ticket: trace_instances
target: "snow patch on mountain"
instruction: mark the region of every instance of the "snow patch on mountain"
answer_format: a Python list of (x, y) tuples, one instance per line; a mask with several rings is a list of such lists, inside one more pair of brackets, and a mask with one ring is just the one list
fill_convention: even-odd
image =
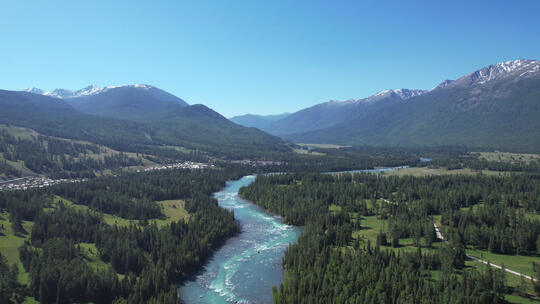
[(48, 96), (63, 99), (74, 98), (99, 94), (107, 91), (113, 89), (123, 87), (130, 87), (147, 90), (153, 88), (152, 86), (143, 84), (136, 84), (134, 85), (110, 86), (103, 87), (101, 88), (97, 86), (93, 85), (88, 86), (84, 88), (75, 91), (64, 89), (56, 89), (52, 91), (47, 91), (37, 88), (33, 87), (23, 90), (26, 92)]
[(411, 90), (401, 88), (403, 89), (398, 89), (394, 90), (390, 89), (381, 91), (371, 96), (365, 98), (359, 99), (350, 99), (343, 101), (330, 100), (327, 104), (342, 105), (354, 103), (371, 103), (388, 98), (392, 97), (396, 97), (404, 101), (413, 97), (419, 96), (428, 92), (427, 90)]
[(535, 60), (514, 60), (500, 63), (483, 68), (468, 75), (460, 79), (460, 83), (465, 81), (468, 85), (485, 84), (493, 80), (503, 79), (503, 78), (516, 76), (520, 78), (531, 76), (539, 72), (540, 70), (540, 62)]
[(429, 91), (423, 90), (417, 90), (401, 89), (400, 89), (392, 91), (396, 94), (401, 97), (402, 100), (406, 100), (411, 98), (414, 97), (419, 96), (424, 94)]
[(46, 92), (45, 91), (41, 89), (33, 87), (31, 87), (26, 89), (23, 91), (35, 94), (42, 95)]

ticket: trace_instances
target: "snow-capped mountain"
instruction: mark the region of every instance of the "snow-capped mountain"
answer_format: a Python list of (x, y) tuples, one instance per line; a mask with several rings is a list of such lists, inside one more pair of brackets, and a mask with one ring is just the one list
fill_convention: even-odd
[(402, 88), (402, 89), (393, 90), (391, 89), (382, 91), (364, 99), (363, 100), (370, 102), (381, 100), (381, 99), (391, 97), (389, 96), (397, 95), (400, 99), (405, 100), (406, 100), (413, 97), (421, 95), (429, 91), (424, 90), (411, 90)]
[(429, 91), (423, 90), (416, 90), (402, 89), (399, 89), (394, 91), (394, 93), (398, 95), (404, 100), (406, 100), (413, 97), (419, 96)]
[(282, 135), (306, 132), (330, 127), (348, 120), (353, 119), (369, 110), (386, 107), (391, 104), (396, 103), (402, 103), (407, 100), (427, 93), (429, 91), (421, 90), (397, 89), (395, 90), (385, 90), (368, 97), (360, 99), (351, 99), (343, 101), (338, 101), (334, 100), (316, 105), (299, 111), (266, 125), (261, 129), (275, 135)]
[[(386, 137), (391, 138), (387, 143), (405, 142), (424, 131), (424, 126), (430, 125), (442, 129), (455, 126), (452, 120), (446, 121), (446, 126), (440, 127), (441, 121), (447, 118), (458, 119), (469, 116), (473, 110), (488, 113), (502, 105), (497, 101), (504, 99), (519, 100), (517, 94), (537, 94), (538, 89), (525, 92), (518, 89), (519, 85), (528, 86), (540, 79), (540, 62), (535, 60), (515, 60), (491, 65), (454, 80), (445, 80), (432, 90), (413, 90), (405, 89), (385, 90), (364, 98), (339, 101), (333, 100), (300, 110), (267, 126), (263, 130), (275, 135), (301, 142), (319, 141), (349, 143), (354, 142), (351, 138), (364, 143), (363, 138), (371, 138), (381, 130), (390, 128), (407, 118), (409, 123), (398, 126)], [(409, 134), (403, 134), (402, 138), (391, 137), (407, 129)], [(420, 121), (434, 119), (422, 125)], [(428, 116), (422, 115), (423, 111), (430, 112)], [(435, 107), (440, 107), (440, 112), (434, 111)], [(462, 111), (451, 115), (451, 111)], [(470, 120), (462, 125), (471, 124)], [(527, 116), (534, 111), (527, 111)], [(486, 130), (493, 130), (490, 125)], [(481, 117), (478, 121), (488, 119)], [(361, 133), (361, 137), (354, 137)]]
[(31, 88), (24, 90), (27, 92), (62, 99), (79, 111), (88, 114), (117, 118), (142, 118), (170, 111), (174, 111), (189, 105), (185, 101), (167, 92), (153, 86), (141, 84), (130, 85), (99, 87), (91, 85), (81, 89), (73, 91), (64, 89), (56, 89), (50, 92), (35, 88)]
[[(454, 81), (447, 80), (428, 92), (410, 98), (405, 102), (394, 99), (387, 99), (365, 105), (362, 111), (353, 112), (353, 107), (341, 112), (340, 122), (325, 128), (303, 131), (293, 134), (278, 134), (287, 139), (298, 142), (325, 143), (355, 145), (381, 145), (412, 146), (421, 144), (426, 146), (433, 145), (465, 145), (471, 147), (488, 147), (493, 150), (505, 147), (539, 150), (540, 126), (540, 62), (533, 60), (515, 60), (491, 65), (463, 76)], [(384, 91), (374, 95), (381, 96), (390, 96), (396, 92)], [(295, 113), (288, 117), (294, 117)]]
[(382, 100), (390, 98), (398, 98), (404, 101), (413, 97), (419, 96), (428, 92), (427, 90), (412, 90), (401, 88), (403, 89), (398, 89), (394, 90), (390, 89), (381, 91), (371, 96), (365, 98), (359, 99), (351, 99), (343, 101), (330, 100), (329, 104), (338, 106), (353, 103), (371, 103)]
[(468, 86), (483, 85), (496, 80), (501, 80), (507, 78), (514, 78), (514, 81), (518, 81), (522, 79), (532, 77), (540, 74), (540, 61), (534, 60), (514, 60), (491, 65), (483, 68), (460, 78), (451, 83), (451, 86)]
[(448, 87), (467, 87), (479, 85), (486, 85), (493, 81), (508, 78), (513, 78), (513, 81), (517, 81), (538, 75), (540, 75), (540, 61), (534, 60), (515, 60), (511, 61), (503, 62), (488, 66), (455, 80), (448, 80), (448, 78), (430, 91)]
[(145, 90), (155, 88), (149, 85), (139, 84), (134, 85), (114, 86), (99, 87), (94, 85), (90, 85), (84, 88), (74, 91), (66, 89), (59, 88), (52, 91), (47, 91), (37, 88), (33, 87), (23, 90), (26, 92), (64, 99), (81, 97), (85, 96), (89, 96), (102, 93), (108, 91), (112, 89), (124, 87), (128, 87), (143, 89), (147, 89)]
[(43, 90), (38, 88), (32, 87), (26, 89), (23, 91), (27, 92), (40, 95), (45, 95), (45, 93), (48, 93)]

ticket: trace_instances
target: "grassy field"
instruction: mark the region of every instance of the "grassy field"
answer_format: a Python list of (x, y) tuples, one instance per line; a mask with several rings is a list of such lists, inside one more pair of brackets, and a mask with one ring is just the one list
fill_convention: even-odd
[[(533, 287), (530, 281), (526, 280), (522, 282), (520, 277), (513, 275), (509, 273), (506, 273), (505, 276), (506, 285), (511, 288), (505, 296), (505, 300), (511, 303), (540, 303), (540, 298), (535, 295)], [(471, 260), (467, 260), (465, 264), (467, 268), (473, 268), (478, 270), (483, 271), (487, 265), (476, 261)], [(517, 290), (520, 283), (525, 285), (524, 295), (520, 295)]]
[[(473, 248), (470, 245), (466, 250), (467, 254), (484, 260), (494, 264), (502, 266), (503, 264), (508, 269), (528, 275), (532, 275), (532, 261), (540, 262), (540, 256), (509, 255), (505, 255), (492, 253), (486, 250), (481, 250)], [(525, 279), (526, 282), (528, 295), (525, 297), (518, 295), (516, 291), (511, 294), (506, 295), (505, 299), (511, 303), (540, 303), (540, 298), (534, 296), (534, 293), (531, 282)], [(507, 272), (505, 276), (507, 285), (515, 289), (521, 282), (521, 278), (518, 276)], [(483, 263), (471, 260), (466, 260), (466, 266), (482, 269), (487, 266)], [(433, 218), (440, 225), (440, 215)], [(483, 207), (481, 203), (472, 207), (474, 209)], [(446, 226), (440, 226), (443, 233), (444, 233)], [(530, 216), (539, 216), (537, 215), (527, 214)], [(462, 208), (465, 210), (469, 208)]]
[[(376, 243), (377, 236), (381, 230), (388, 231), (388, 228), (385, 220), (378, 219), (377, 216), (363, 216), (360, 218), (361, 222), (362, 229), (354, 231), (352, 236), (354, 240), (358, 240), (362, 242), (370, 241), (374, 246)], [(390, 246), (381, 246), (381, 248), (387, 249), (395, 251), (416, 251), (418, 248), (415, 246), (412, 238), (401, 238), (399, 241), (399, 247), (395, 248)], [(432, 244), (432, 248), (427, 248), (425, 242), (424, 238), (421, 238), (420, 243), (422, 247), (422, 250), (429, 250), (436, 249), (442, 246), (442, 242), (435, 242)], [(389, 236), (387, 237), (389, 244), (390, 242)]]
[(532, 213), (525, 213), (525, 217), (530, 220), (535, 220), (540, 221), (540, 214)]
[[(502, 266), (503, 263), (506, 268), (528, 275), (532, 275), (532, 261), (540, 263), (540, 256), (536, 255), (532, 256), (516, 255), (508, 255), (498, 254), (492, 253), (486, 250), (482, 250), (474, 248), (469, 246), (466, 250), (469, 255), (488, 261), (491, 263)], [(475, 211), (479, 208), (483, 208), (484, 205), (482, 203), (467, 207), (461, 208), (461, 210), (466, 210), (471, 209)], [(538, 214), (526, 213), (526, 217), (530, 218), (539, 219), (540, 217)], [(444, 232), (445, 227), (441, 225), (441, 228)]]
[(331, 149), (338, 149), (346, 147), (351, 147), (349, 146), (338, 145), (330, 144), (313, 144), (301, 143), (297, 145), (307, 148), (312, 148)]
[(320, 156), (327, 155), (324, 153), (313, 151), (312, 150), (308, 148), (309, 149), (300, 148), (302, 149), (294, 149), (293, 151), (298, 154), (304, 154), (309, 155)]
[(504, 264), (506, 268), (528, 275), (532, 275), (532, 262), (540, 262), (540, 257), (538, 256), (509, 255), (505, 255), (492, 253), (486, 250), (481, 250), (477, 249), (467, 248), (466, 252), (470, 255), (476, 257), (480, 258), (494, 264), (502, 266)]
[[(185, 202), (182, 200), (168, 200), (164, 201), (160, 201), (156, 202), (161, 208), (161, 210), (165, 218), (161, 219), (153, 219), (148, 221), (149, 224), (155, 223), (160, 227), (169, 223), (183, 219), (186, 221), (189, 219), (189, 215), (185, 208)], [(138, 224), (141, 222), (138, 220), (133, 220), (125, 219), (121, 217), (114, 215), (110, 214), (102, 213), (104, 222), (109, 225), (128, 226), (131, 224)], [(76, 204), (64, 198), (55, 195), (54, 202), (55, 203), (62, 201), (65, 205), (81, 210), (89, 210), (88, 206), (80, 205)]]
[(482, 170), (478, 171), (467, 168), (454, 170), (449, 170), (443, 167), (441, 168), (417, 167), (406, 168), (397, 170), (384, 172), (380, 173), (381, 174), (391, 176), (400, 176), (409, 175), (421, 177), (425, 176), (434, 175), (473, 175), (482, 173), (488, 175), (502, 175), (506, 173), (502, 172), (486, 170)]
[[(33, 130), (12, 126), (0, 125), (0, 130), (5, 130), (11, 135), (21, 139), (34, 140), (41, 134)], [(102, 145), (97, 145), (101, 151), (98, 154), (88, 150), (84, 153), (81, 153), (77, 159), (77, 157), (73, 158), (76, 162), (79, 158), (91, 158), (95, 160), (103, 160), (105, 156), (112, 156), (120, 154), (121, 152)], [(7, 163), (16, 169), (21, 171), (22, 175), (32, 175), (36, 173), (25, 167), (23, 161), (7, 161)], [(143, 166), (126, 167), (122, 169), (125, 171), (135, 171), (145, 167), (157, 165), (155, 163), (144, 157), (146, 156), (141, 154)], [(49, 138), (80, 144), (90, 145), (94, 145), (93, 143), (86, 141), (69, 139), (49, 136)], [(136, 153), (130, 152), (123, 152), (123, 154), (130, 158), (138, 159), (139, 157)], [(110, 170), (104, 170), (104, 175), (111, 174)], [(7, 177), (0, 172), (0, 177)], [(0, 160), (3, 160), (2, 154), (0, 152)], [(47, 146), (47, 141), (45, 140), (43, 145)], [(179, 151), (183, 149), (178, 146)]]
[[(380, 219), (376, 216), (362, 216), (355, 213), (351, 213), (351, 217), (360, 220), (362, 228), (358, 230), (353, 231), (352, 236), (353, 239), (362, 242), (360, 243), (371, 242), (373, 246), (376, 244), (377, 236), (382, 230), (388, 232), (388, 228), (386, 220)], [(383, 248), (395, 251), (401, 250), (404, 251), (415, 251), (418, 249), (413, 245), (414, 243), (412, 238), (401, 238), (399, 241), (399, 247), (395, 248), (388, 246), (380, 246)], [(337, 212), (341, 211), (341, 207), (336, 205), (329, 206), (329, 212)], [(440, 242), (435, 242), (432, 245), (434, 249), (439, 247), (443, 244)], [(425, 242), (423, 238), (421, 238), (421, 245), (424, 250), (431, 250), (425, 247)], [(368, 207), (372, 208), (370, 200), (366, 200)], [(388, 243), (390, 240), (388, 236)]]
[(0, 231), (0, 252), (7, 258), (9, 265), (16, 264), (19, 270), (19, 275), (18, 279), (20, 283), (24, 284), (28, 284), (28, 275), (25, 270), (19, 258), (18, 249), (21, 245), (22, 246), (25, 240), (29, 239), (32, 230), (33, 222), (27, 221), (22, 222), (24, 228), (27, 233), (25, 234), (15, 234), (11, 227), (11, 223), (9, 219), (9, 214), (3, 211), (0, 215), (0, 228), (2, 228)]
[(480, 158), (490, 161), (507, 162), (511, 163), (520, 162), (525, 162), (527, 163), (533, 160), (540, 160), (540, 154), (526, 154), (520, 153), (498, 152), (471, 152), (471, 154), (476, 155)]
[(529, 304), (540, 303), (540, 300), (537, 298), (527, 298), (512, 294), (508, 294), (505, 296), (505, 300), (510, 303), (515, 304)]
[(95, 244), (93, 243), (80, 243), (76, 245), (79, 246), (81, 250), (85, 255), (86, 262), (87, 264), (95, 269), (101, 270), (105, 270), (109, 268), (111, 264), (103, 262), (99, 257), (99, 252)]
[(1, 152), (0, 154), (0, 161), (6, 161), (7, 164), (20, 171), (23, 176), (31, 175), (35, 175), (35, 172), (32, 171), (25, 166), (23, 161), (20, 160), (18, 161), (5, 160), (3, 157)]
[(35, 131), (30, 129), (20, 127), (12, 126), (0, 125), (0, 130), (4, 130), (6, 131), (13, 136), (20, 139), (33, 139), (33, 138), (38, 136), (40, 134)]
[(178, 221), (182, 219), (185, 221), (189, 221), (189, 215), (185, 208), (185, 202), (182, 200), (168, 200), (164, 201), (160, 201), (156, 203), (161, 206), (162, 213), (167, 217), (164, 219), (151, 220), (150, 222), (155, 222), (159, 226), (165, 225), (169, 223)]

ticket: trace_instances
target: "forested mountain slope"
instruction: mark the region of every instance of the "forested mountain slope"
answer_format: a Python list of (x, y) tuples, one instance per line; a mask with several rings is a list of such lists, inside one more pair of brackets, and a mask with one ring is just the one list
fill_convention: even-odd
[(470, 147), (526, 151), (540, 151), (540, 75), (540, 61), (520, 60), (490, 66), (470, 74), (452, 82), (447, 81), (429, 92), (409, 99), (405, 102), (394, 103), (377, 111), (366, 111), (352, 119), (326, 129), (284, 136), (285, 138), (300, 142), (393, 146), (417, 146), (466, 145)]
[[(180, 146), (185, 148), (207, 152), (212, 155), (230, 158), (267, 157), (291, 151), (287, 143), (280, 139), (253, 128), (248, 128), (236, 125), (214, 111), (202, 105), (189, 106), (181, 103), (179, 98), (173, 98), (163, 92), (161, 107), (155, 111), (156, 99), (146, 99), (147, 95), (137, 95), (130, 87), (129, 101), (142, 106), (136, 109), (129, 104), (117, 104), (114, 96), (108, 94), (120, 94), (116, 88), (88, 97), (76, 97), (80, 99), (100, 96), (97, 101), (83, 101), (87, 106), (111, 103), (110, 107), (104, 107), (92, 114), (83, 113), (69, 104), (74, 102), (27, 92), (0, 90), (0, 124), (13, 125), (30, 128), (46, 135), (83, 140), (106, 145), (121, 151), (146, 152), (150, 149), (154, 151), (164, 146)], [(164, 97), (173, 99), (164, 101)]]

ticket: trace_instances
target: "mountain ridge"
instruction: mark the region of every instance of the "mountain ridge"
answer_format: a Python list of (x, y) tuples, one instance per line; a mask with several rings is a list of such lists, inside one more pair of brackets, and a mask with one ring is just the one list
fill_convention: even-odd
[(355, 145), (372, 145), (411, 146), (434, 145), (466, 145), (470, 147), (540, 151), (540, 80), (540, 61), (520, 59), (497, 63), (484, 67), (453, 80), (446, 79), (430, 90), (414, 90), (402, 89), (381, 91), (365, 98), (340, 101), (333, 100), (306, 108), (291, 114), (264, 127), (267, 132), (295, 142), (301, 142)]
[(101, 87), (92, 84), (86, 87), (76, 90), (72, 90), (61, 88), (57, 88), (52, 91), (46, 91), (40, 88), (32, 87), (25, 89), (22, 91), (37, 94), (64, 99), (69, 98), (73, 98), (98, 94), (105, 92), (112, 89), (124, 87), (140, 88), (145, 89), (157, 88), (153, 86), (144, 84), (124, 85), (117, 85)]
[(395, 103), (375, 111), (365, 111), (356, 117), (327, 128), (282, 136), (287, 139), (302, 142), (388, 146), (410, 146), (459, 145), (480, 148), (540, 152), (540, 72), (540, 62), (533, 60), (518, 60), (491, 65), (463, 76), (454, 81), (445, 81), (425, 94), (411, 98), (405, 103)]
[(367, 97), (359, 99), (351, 99), (343, 101), (332, 100), (309, 107), (296, 112), (289, 115), (272, 123), (263, 129), (271, 134), (282, 136), (327, 128), (348, 120), (353, 119), (368, 108), (379, 108), (387, 106), (388, 103), (403, 102), (413, 97), (422, 95), (429, 91), (423, 90), (402, 89), (391, 90), (384, 90)]
[[(182, 147), (220, 157), (233, 158), (255, 157), (259, 158), (272, 157), (277, 153), (291, 152), (289, 144), (279, 138), (253, 128), (247, 128), (234, 124), (218, 113), (203, 105), (184, 105), (177, 102), (178, 98), (168, 93), (164, 97), (173, 96), (170, 101), (160, 100), (155, 96), (150, 99), (141, 92), (141, 88), (127, 87), (118, 87), (95, 95), (64, 99), (22, 91), (14, 91), (0, 90), (0, 124), (13, 125), (33, 129), (46, 135), (83, 140), (106, 145), (121, 151), (135, 152), (152, 150), (156, 151), (165, 146)], [(81, 105), (89, 106), (84, 109)], [(156, 109), (157, 105), (164, 106)]]

